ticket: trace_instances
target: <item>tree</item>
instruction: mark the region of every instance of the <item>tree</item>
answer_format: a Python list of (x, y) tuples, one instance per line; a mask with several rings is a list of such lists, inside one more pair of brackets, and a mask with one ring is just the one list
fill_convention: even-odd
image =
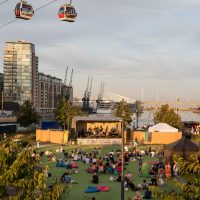
[(200, 194), (200, 186), (199, 188), (200, 182), (200, 153), (195, 153), (197, 154), (192, 155), (190, 161), (186, 161), (182, 158), (176, 155), (174, 156), (174, 160), (177, 162), (179, 170), (180, 177), (179, 180), (175, 179), (173, 179), (169, 180), (169, 183), (176, 187), (176, 191), (163, 191), (155, 187), (151, 187), (151, 191), (152, 190), (155, 197), (159, 199), (166, 200), (199, 200)]
[(173, 108), (171, 108), (166, 104), (167, 105), (162, 105), (160, 109), (155, 113), (154, 120), (155, 123), (166, 123), (170, 125), (179, 129), (183, 128), (183, 123), (182, 123), (180, 115), (175, 112)]
[(36, 111), (33, 105), (30, 101), (31, 100), (27, 100), (20, 106), (20, 110), (17, 114), (17, 122), (22, 126), (26, 127), (32, 124), (33, 123), (37, 123), (39, 119), (39, 116), (38, 116)]
[(117, 106), (115, 112), (115, 116), (120, 117), (125, 121), (123, 122), (130, 124), (128, 123), (132, 122), (132, 117), (131, 119), (132, 112), (128, 104), (123, 100), (121, 101), (117, 104)]
[[(52, 185), (51, 189), (46, 187), (46, 179), (44, 176), (43, 167), (39, 161), (39, 159), (33, 158), (32, 155), (34, 152), (34, 148), (27, 146), (26, 149), (16, 145), (16, 143), (9, 139), (10, 140), (3, 140), (0, 146), (0, 164), (1, 168), (0, 173), (0, 199), (14, 199), (18, 200), (35, 199), (40, 200), (57, 199), (55, 200), (61, 199), (61, 195), (67, 190), (66, 186), (61, 184), (56, 180)], [(12, 196), (14, 198), (9, 198)]]
[(66, 126), (69, 130), (70, 126), (70, 125), (72, 121), (73, 117), (83, 115), (83, 113), (80, 107), (76, 105), (71, 104), (71, 103), (64, 98), (62, 98), (60, 102), (59, 106), (54, 112), (56, 120), (64, 127), (65, 130)]

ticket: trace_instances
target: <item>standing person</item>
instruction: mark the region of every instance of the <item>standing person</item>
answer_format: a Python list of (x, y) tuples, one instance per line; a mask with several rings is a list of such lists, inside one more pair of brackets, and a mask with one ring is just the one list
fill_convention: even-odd
[(37, 144), (37, 149), (41, 148), (40, 147), (40, 142), (38, 140), (37, 142), (36, 146)]
[(168, 162), (165, 166), (165, 174), (166, 178), (167, 178), (171, 177), (172, 173), (171, 175), (171, 166)]
[(178, 175), (178, 169), (177, 162), (175, 160), (173, 167), (173, 174), (176, 178)]
[(7, 138), (7, 134), (5, 132), (3, 136), (4, 140), (8, 139)]
[(139, 171), (139, 176), (143, 175), (142, 174), (142, 166), (143, 162), (141, 154), (138, 159)]

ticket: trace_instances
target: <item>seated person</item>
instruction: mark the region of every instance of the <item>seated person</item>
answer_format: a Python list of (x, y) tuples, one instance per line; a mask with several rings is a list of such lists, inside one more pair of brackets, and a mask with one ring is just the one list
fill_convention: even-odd
[(148, 184), (144, 178), (142, 185), (141, 184), (142, 188), (140, 189), (144, 190), (147, 189), (148, 185)]
[(86, 155), (85, 163), (88, 164), (90, 163), (90, 158), (87, 156)]
[(74, 157), (74, 161), (78, 161), (79, 159), (79, 158), (78, 154), (75, 154)]
[(155, 175), (151, 180), (150, 185), (154, 185), (157, 186), (157, 179)]
[(109, 158), (112, 163), (114, 163), (114, 158), (113, 154), (109, 154)]
[(125, 173), (125, 177), (126, 177), (130, 180), (132, 180), (132, 175), (129, 171), (126, 175)]
[(67, 184), (71, 183), (72, 179), (71, 180), (71, 176), (70, 176), (68, 171), (66, 171), (61, 177), (61, 182), (63, 183), (67, 183)]
[(97, 173), (95, 172), (92, 178), (92, 183), (97, 184), (99, 183), (99, 177)]
[(130, 181), (126, 176), (124, 180), (125, 186), (125, 187), (129, 188), (133, 191), (137, 191), (137, 189), (135, 185), (133, 185), (135, 184), (131, 182), (133, 181)]
[(108, 155), (106, 154), (103, 159), (105, 161), (109, 161)]
[(97, 165), (95, 161), (94, 163), (93, 163), (91, 168), (93, 172), (97, 172), (99, 167)]
[(117, 182), (121, 182), (121, 175), (118, 175), (118, 178), (116, 180)]
[(110, 163), (111, 162), (107, 162), (105, 165), (105, 172), (108, 173), (112, 173), (112, 167)]
[(152, 199), (152, 192), (147, 188), (144, 194), (143, 198), (146, 199)]
[(92, 159), (92, 163), (96, 163), (97, 161), (97, 160), (95, 155)]
[(103, 164), (103, 161), (101, 157), (99, 157), (98, 161), (97, 161), (99, 165)]
[(122, 168), (121, 163), (116, 167), (116, 171), (119, 173), (123, 172), (122, 171)]
[(99, 173), (103, 173), (104, 171), (104, 166), (101, 164), (99, 164), (99, 168), (98, 171)]
[(112, 150), (108, 153), (114, 155), (114, 151)]

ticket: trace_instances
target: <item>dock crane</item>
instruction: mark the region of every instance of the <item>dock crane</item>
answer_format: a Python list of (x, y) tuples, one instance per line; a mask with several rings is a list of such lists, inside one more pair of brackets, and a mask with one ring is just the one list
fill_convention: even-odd
[(62, 89), (62, 95), (65, 99), (71, 103), (73, 103), (73, 88), (72, 84), (73, 76), (73, 69), (71, 70), (70, 81), (69, 79), (69, 84), (67, 83), (68, 77), (68, 68), (67, 66), (65, 74), (64, 83)]
[(101, 82), (100, 90), (98, 96), (98, 98), (96, 102), (97, 102), (97, 104), (103, 100), (104, 91), (105, 83), (103, 82)]
[(89, 76), (88, 79), (86, 88), (84, 93), (84, 97), (82, 98), (83, 104), (82, 108), (85, 112), (86, 111), (90, 112), (90, 101), (92, 89), (93, 78)]

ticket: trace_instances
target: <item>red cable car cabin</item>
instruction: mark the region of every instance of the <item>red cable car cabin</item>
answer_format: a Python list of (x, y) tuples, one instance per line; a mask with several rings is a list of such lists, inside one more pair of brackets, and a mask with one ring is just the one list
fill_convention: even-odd
[(33, 8), (32, 5), (27, 3), (28, 2), (23, 1), (18, 3), (17, 4), (15, 8), (15, 14), (16, 18), (24, 19), (26, 20), (30, 20), (34, 14)]
[(59, 20), (62, 21), (74, 22), (77, 15), (77, 14), (74, 7), (69, 4), (64, 4), (66, 5), (61, 6), (58, 13)]

